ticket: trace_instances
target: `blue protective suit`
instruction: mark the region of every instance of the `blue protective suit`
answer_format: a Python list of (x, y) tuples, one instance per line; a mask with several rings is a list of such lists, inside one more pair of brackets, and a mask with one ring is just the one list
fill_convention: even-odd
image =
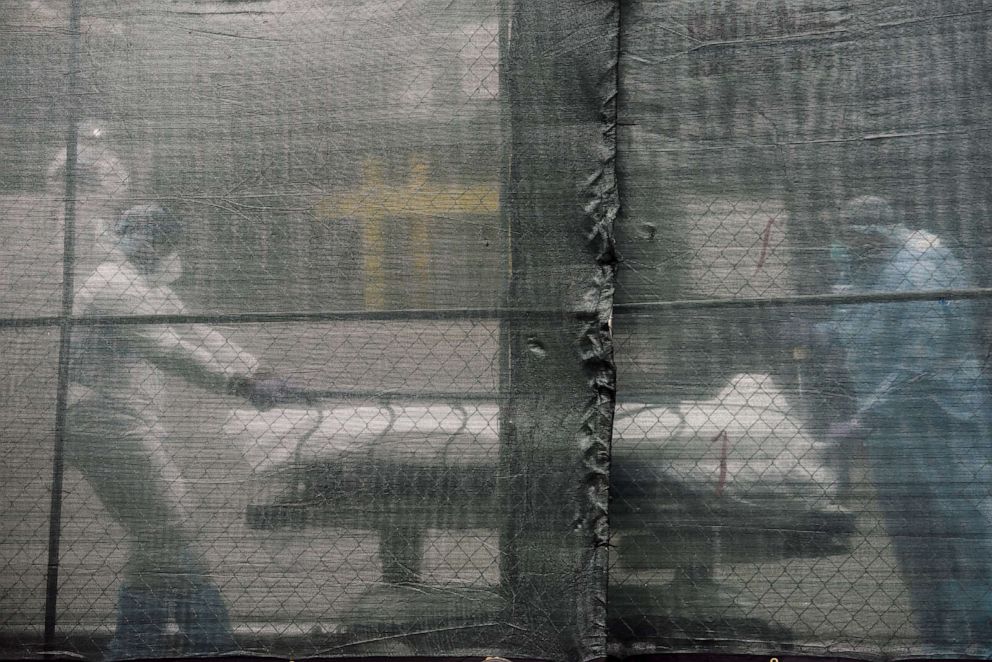
[[(974, 303), (964, 300), (937, 300), (840, 306), (831, 326), (846, 351), (846, 363), (856, 397), (857, 418), (865, 432), (865, 441), (880, 505), (910, 596), (914, 618), (923, 641), (952, 652), (970, 644), (992, 647), (992, 503), (990, 499), (992, 450), (989, 421), (992, 411), (988, 386), (982, 374)], [(873, 235), (882, 247), (868, 258), (850, 249), (860, 264), (850, 270), (849, 289), (854, 292), (908, 292), (970, 287), (972, 283), (963, 266), (936, 235), (895, 224), (860, 228), (864, 233)]]

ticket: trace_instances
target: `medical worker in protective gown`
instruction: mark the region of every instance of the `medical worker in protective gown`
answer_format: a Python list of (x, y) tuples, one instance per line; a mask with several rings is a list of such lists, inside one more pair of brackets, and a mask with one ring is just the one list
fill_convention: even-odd
[[(841, 306), (829, 328), (846, 352), (846, 364), (856, 399), (856, 413), (851, 419), (831, 425), (836, 438), (863, 437), (883, 515), (908, 591), (915, 621), (923, 642), (950, 652), (971, 644), (988, 651), (992, 641), (992, 505), (990, 501), (992, 449), (989, 424), (992, 413), (988, 384), (981, 371), (976, 312), (971, 300), (931, 299)], [(841, 287), (853, 293), (904, 293), (972, 287), (966, 268), (936, 235), (898, 223), (894, 209), (882, 198), (862, 196), (843, 206), (833, 253), (847, 282)]]
[[(67, 411), (66, 461), (81, 472), (111, 516), (124, 528), (129, 552), (118, 597), (118, 623), (108, 653), (111, 659), (170, 656), (163, 634), (172, 619), (185, 639), (184, 652), (197, 654), (235, 651), (226, 605), (198, 555), (186, 523), (184, 483), (167, 450), (176, 441), (158, 422), (164, 410), (163, 370), (179, 375), (190, 383), (218, 393), (241, 395), (264, 407), (286, 394), (284, 380), (258, 378), (258, 360), (212, 328), (201, 325), (78, 323), (72, 333), (69, 404)], [(133, 207), (114, 218), (113, 209), (124, 197), (128, 178), (117, 158), (104, 151), (89, 153), (82, 149), (77, 167), (77, 226), (102, 233), (103, 255), (93, 272), (77, 281), (73, 310), (76, 317), (184, 314), (187, 309), (169, 285), (181, 272), (175, 250), (182, 226), (169, 212), (153, 204)]]

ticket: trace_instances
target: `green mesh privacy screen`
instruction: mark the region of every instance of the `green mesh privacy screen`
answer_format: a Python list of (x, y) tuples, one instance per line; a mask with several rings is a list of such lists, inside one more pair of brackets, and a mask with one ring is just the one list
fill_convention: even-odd
[(992, 655), (992, 323), (989, 17), (985, 3), (803, 0), (168, 0), (26, 0), (0, 8), (0, 657), (111, 660), (204, 656), (486, 656), (573, 660), (664, 652), (881, 656)]

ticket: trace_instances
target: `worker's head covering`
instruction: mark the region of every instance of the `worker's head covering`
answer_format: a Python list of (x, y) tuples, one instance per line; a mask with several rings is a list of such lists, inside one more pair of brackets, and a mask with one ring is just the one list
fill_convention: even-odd
[(114, 233), (123, 240), (131, 238), (140, 238), (154, 243), (161, 242), (173, 242), (181, 236), (182, 226), (179, 220), (169, 211), (156, 204), (143, 204), (129, 208), (120, 215), (113, 227)]
[(895, 210), (887, 200), (878, 196), (869, 195), (852, 198), (843, 204), (837, 216), (833, 234), (835, 241), (857, 250), (865, 249), (870, 250), (879, 249), (892, 242), (894, 234), (900, 224), (900, 220)]
[(882, 226), (896, 224), (898, 220), (895, 211), (888, 201), (881, 197), (869, 195), (852, 198), (842, 206), (840, 216), (840, 223), (845, 226)]
[(865, 287), (876, 278), (893, 251), (897, 249), (905, 232), (896, 211), (886, 199), (871, 194), (850, 199), (841, 206), (832, 230), (831, 259), (837, 271), (835, 287)]
[(156, 204), (144, 204), (129, 208), (120, 215), (113, 227), (113, 232), (120, 250), (139, 270), (150, 275), (162, 269), (163, 263), (175, 257), (177, 245), (182, 233), (182, 225), (178, 218), (169, 211)]

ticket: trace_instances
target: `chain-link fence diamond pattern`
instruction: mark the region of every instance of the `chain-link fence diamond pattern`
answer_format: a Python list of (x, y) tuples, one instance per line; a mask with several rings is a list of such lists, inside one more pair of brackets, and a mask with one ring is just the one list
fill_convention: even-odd
[(975, 654), (988, 644), (987, 502), (988, 495), (987, 242), (987, 188), (978, 184), (974, 146), (985, 141), (985, 82), (970, 63), (988, 48), (983, 18), (975, 3), (959, 3), (953, 17), (932, 4), (706, 2), (626, 3), (621, 64), (625, 216), (617, 227), (623, 261), (615, 320), (619, 389), (613, 453), (611, 527), (616, 540), (610, 575), (613, 637), (619, 651), (696, 647), (755, 650), (752, 641), (778, 640), (810, 653)]
[[(120, 657), (241, 651), (280, 655), (561, 653), (554, 630), (587, 595), (571, 581), (585, 488), (562, 448), (517, 448), (520, 439), (577, 430), (589, 393), (569, 389), (579, 325), (570, 314), (491, 312), (506, 300), (509, 266), (526, 275), (521, 297), (544, 275), (563, 308), (573, 285), (565, 253), (512, 263), (508, 256), (532, 228), (502, 226), (507, 217), (544, 223), (545, 207), (578, 219), (573, 191), (595, 188), (618, 155), (624, 215), (617, 227), (623, 261), (613, 327), (619, 383), (613, 430), (609, 628), (616, 653), (674, 649), (896, 654), (988, 654), (988, 440), (989, 318), (988, 13), (980, 3), (683, 1), (619, 3), (619, 63), (568, 65), (570, 54), (598, 41), (597, 24), (566, 29), (580, 12), (547, 25), (549, 10), (477, 0), (362, 1), (333, 6), (315, 2), (144, 2), (35, 0), (3, 12), (3, 105), (0, 182), (0, 434), (4, 445), (0, 558), (0, 649), (19, 655), (55, 650)], [(568, 95), (596, 95), (614, 77), (620, 82), (619, 148), (573, 177), (572, 155), (550, 154), (586, 129), (612, 140), (611, 99), (589, 99), (605, 125), (581, 128), (587, 108)], [(163, 244), (140, 224), (160, 222), (158, 207), (183, 228)], [(542, 200), (537, 214), (507, 208), (523, 190)], [(573, 229), (552, 213), (537, 244)]]

